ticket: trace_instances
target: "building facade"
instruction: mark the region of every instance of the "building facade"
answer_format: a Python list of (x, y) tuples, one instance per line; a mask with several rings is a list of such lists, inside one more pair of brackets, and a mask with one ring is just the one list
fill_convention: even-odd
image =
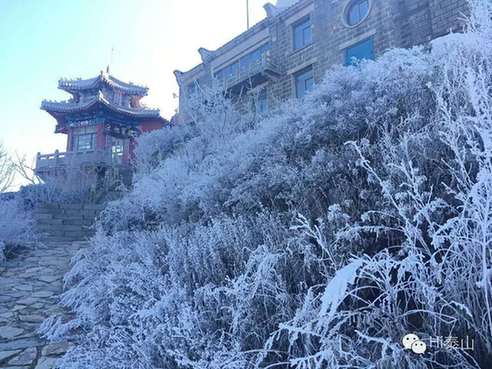
[(320, 80), (331, 66), (338, 64), (351, 64), (361, 59), (373, 59), (390, 48), (399, 47), (406, 48), (427, 43), (452, 31), (459, 32), (463, 27), (463, 20), (467, 12), (467, 0), (279, 0), (276, 6), (271, 4), (264, 5), (268, 17), (217, 50), (198, 49), (203, 62), (187, 72), (174, 71), (179, 87), (179, 113), (173, 118), (176, 122), (185, 123), (191, 120), (187, 110), (193, 95), (199, 88), (217, 86), (225, 91), (230, 98), (243, 102), (245, 97), (250, 96), (255, 110), (262, 112), (289, 98), (302, 97)]
[(85, 187), (117, 179), (128, 180), (130, 175), (130, 162), (136, 138), (141, 133), (161, 128), (167, 121), (161, 117), (158, 109), (150, 109), (141, 104), (141, 99), (148, 94), (148, 88), (124, 82), (101, 70), (100, 75), (92, 79), (59, 80), (58, 88), (70, 94), (71, 98), (67, 101), (43, 101), (41, 108), (55, 118), (57, 123), (55, 133), (65, 134), (67, 138), (66, 151), (47, 154), (38, 153), (36, 163), (36, 174), (45, 181), (66, 182), (66, 186), (78, 186)]

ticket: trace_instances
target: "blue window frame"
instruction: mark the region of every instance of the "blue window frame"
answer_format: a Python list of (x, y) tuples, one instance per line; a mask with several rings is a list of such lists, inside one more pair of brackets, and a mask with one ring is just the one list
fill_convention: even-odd
[(260, 62), (265, 54), (267, 54), (270, 49), (270, 43), (266, 43), (261, 46), (245, 55), (235, 62), (223, 68), (214, 74), (215, 78), (221, 80), (225, 80), (237, 77), (241, 71), (246, 71), (250, 69), (255, 64)]
[(356, 64), (360, 61), (365, 59), (370, 60), (374, 60), (374, 54), (373, 39), (369, 38), (350, 47), (345, 50), (345, 65), (352, 65)]
[(306, 68), (295, 74), (295, 81), (296, 97), (301, 98), (305, 96), (309, 92), (313, 89), (314, 85), (313, 70), (311, 65), (310, 67)]
[(350, 4), (347, 10), (346, 17), (347, 24), (350, 26), (354, 26), (360, 23), (365, 19), (369, 12), (369, 0), (353, 0)]
[(293, 25), (293, 33), (294, 51), (305, 47), (312, 43), (312, 31), (311, 20), (309, 16), (299, 22)]

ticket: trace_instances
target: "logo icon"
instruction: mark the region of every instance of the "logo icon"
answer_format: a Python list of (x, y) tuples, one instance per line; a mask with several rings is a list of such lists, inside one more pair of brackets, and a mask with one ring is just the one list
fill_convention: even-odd
[(410, 350), (417, 354), (421, 354), (425, 353), (427, 349), (427, 344), (420, 340), (420, 339), (417, 335), (413, 334), (406, 334), (402, 339), (402, 343), (405, 349)]

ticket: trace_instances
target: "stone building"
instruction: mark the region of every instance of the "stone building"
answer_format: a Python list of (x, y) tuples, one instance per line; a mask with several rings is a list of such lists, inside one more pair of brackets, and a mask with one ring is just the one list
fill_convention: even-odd
[(55, 133), (65, 134), (67, 138), (66, 151), (47, 154), (38, 153), (35, 173), (46, 182), (55, 182), (71, 188), (85, 188), (96, 185), (102, 185), (121, 180), (125, 182), (129, 181), (131, 173), (130, 161), (136, 138), (140, 133), (162, 128), (167, 121), (161, 117), (158, 109), (150, 109), (141, 104), (141, 99), (147, 95), (148, 88), (121, 81), (107, 72), (101, 71), (100, 75), (91, 79), (59, 80), (58, 88), (70, 94), (71, 98), (67, 101), (43, 101), (41, 108), (55, 118), (57, 123)]
[(279, 102), (294, 97), (302, 97), (321, 79), (329, 68), (336, 64), (351, 64), (360, 59), (373, 59), (390, 48), (401, 47), (405, 48), (426, 43), (451, 31), (460, 32), (467, 9), (467, 0), (279, 0), (276, 5), (265, 4), (266, 18), (216, 50), (198, 49), (203, 62), (187, 72), (174, 71), (180, 89), (179, 100), (179, 112), (173, 119), (178, 122), (186, 122), (192, 120), (186, 109), (195, 91), (206, 86), (217, 85), (225, 91), (230, 98), (243, 102), (247, 96), (254, 97), (252, 107), (259, 112), (264, 112)]

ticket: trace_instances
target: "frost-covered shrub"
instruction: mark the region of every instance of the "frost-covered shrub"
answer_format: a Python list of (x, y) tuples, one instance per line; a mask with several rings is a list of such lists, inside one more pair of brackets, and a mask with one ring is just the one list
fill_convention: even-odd
[(0, 198), (0, 261), (4, 259), (15, 247), (24, 245), (35, 240), (35, 236), (32, 228), (33, 226), (33, 220), (29, 210), (24, 205), (19, 196), (14, 196), (10, 198)]
[[(274, 367), (317, 368), (379, 368), (425, 369), (449, 367), (480, 368), (492, 359), (491, 269), (490, 228), (492, 100), (492, 27), (490, 2), (478, 1), (466, 35), (450, 35), (433, 42), (430, 49), (391, 50), (374, 62), (366, 62), (356, 67), (335, 67), (306, 99), (291, 101), (265, 119), (238, 114), (222, 95), (209, 91), (193, 110), (194, 124), (187, 126), (174, 126), (142, 137), (137, 150), (137, 171), (133, 191), (104, 210), (92, 248), (80, 252), (65, 282), (69, 288), (62, 301), (75, 312), (75, 318), (65, 321), (55, 317), (44, 323), (43, 331), (53, 339), (70, 336), (80, 343), (64, 357), (62, 368), (270, 368)], [(475, 351), (430, 347), (431, 337), (472, 337), (475, 341)], [(427, 354), (419, 356), (401, 346), (401, 336), (413, 331), (430, 344)]]

